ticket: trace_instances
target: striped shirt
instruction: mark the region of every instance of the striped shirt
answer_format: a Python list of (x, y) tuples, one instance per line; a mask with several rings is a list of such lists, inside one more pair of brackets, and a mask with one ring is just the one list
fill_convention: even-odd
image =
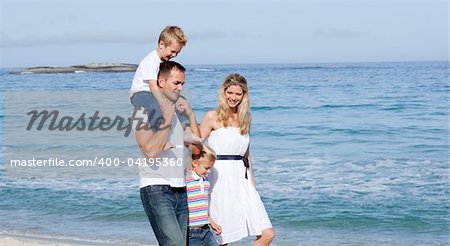
[(209, 190), (210, 184), (207, 178), (204, 179), (196, 174), (193, 170), (192, 172), (192, 176), (186, 178), (186, 185), (188, 201), (189, 219), (189, 226), (199, 226), (209, 224), (209, 211), (208, 207), (209, 199)]

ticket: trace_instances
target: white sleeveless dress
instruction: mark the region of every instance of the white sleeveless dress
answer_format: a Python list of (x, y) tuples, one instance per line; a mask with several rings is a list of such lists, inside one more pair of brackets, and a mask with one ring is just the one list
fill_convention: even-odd
[[(248, 179), (245, 178), (246, 169), (242, 160), (217, 160), (210, 172), (209, 177), (211, 187), (210, 200), (210, 216), (216, 223), (222, 227), (222, 231), (221, 235), (215, 235), (219, 244), (223, 244), (237, 241), (249, 235), (261, 235), (262, 230), (273, 227), (271, 223), (264, 206), (257, 191), (251, 182), (250, 175), (248, 172)], [(226, 128), (222, 128), (212, 131), (208, 139), (209, 146), (214, 149), (217, 155), (239, 155), (243, 156), (246, 152), (249, 144), (249, 135), (240, 135), (240, 128), (231, 127)]]

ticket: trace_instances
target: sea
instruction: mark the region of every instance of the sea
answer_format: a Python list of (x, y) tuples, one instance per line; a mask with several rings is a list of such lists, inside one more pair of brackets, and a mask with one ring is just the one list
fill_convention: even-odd
[[(248, 79), (252, 120), (250, 149), (253, 162), (256, 185), (277, 235), (272, 245), (449, 245), (450, 221), (449, 170), (449, 62), (434, 62), (311, 63), (277, 64), (187, 65), (185, 89), (189, 94), (192, 106), (199, 123), (206, 111), (216, 108), (218, 88), (229, 73), (239, 73)], [(87, 117), (96, 111), (103, 112), (103, 101), (112, 109), (127, 117), (131, 109), (127, 93), (133, 78), (134, 72), (115, 73), (85, 72), (58, 74), (10, 74), (21, 68), (1, 68), (0, 73), (0, 138), (2, 142), (0, 169), (0, 234), (80, 240), (87, 242), (117, 245), (155, 245), (156, 241), (140, 201), (137, 175), (109, 176), (92, 176), (72, 170), (69, 175), (40, 176), (35, 173), (11, 168), (9, 158), (20, 152), (42, 156), (47, 153), (83, 156), (79, 153), (104, 153), (105, 146), (112, 151), (109, 157), (122, 158), (124, 153), (139, 157), (139, 151), (133, 139), (133, 133), (126, 139), (122, 133), (103, 136), (113, 131), (86, 130), (80, 134), (95, 134), (90, 140), (78, 141), (76, 131), (68, 139), (58, 138), (58, 130), (41, 129), (34, 138), (22, 123), (10, 124), (18, 105), (34, 107), (51, 104), (53, 109), (64, 109), (79, 102)], [(255, 237), (249, 237), (230, 245), (250, 245)], [(47, 134), (56, 137), (57, 141), (35, 140)], [(77, 118), (80, 112), (71, 110)], [(20, 114), (27, 119), (30, 115)]]

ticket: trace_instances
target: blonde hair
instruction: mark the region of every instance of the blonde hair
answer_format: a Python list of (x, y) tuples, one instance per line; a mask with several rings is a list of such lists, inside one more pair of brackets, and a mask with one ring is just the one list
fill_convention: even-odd
[(226, 77), (219, 91), (218, 96), (218, 105), (216, 109), (217, 113), (217, 121), (225, 127), (229, 125), (228, 121), (230, 117), (231, 110), (227, 103), (226, 96), (226, 90), (231, 86), (240, 86), (243, 91), (243, 96), (241, 101), (237, 107), (238, 119), (238, 123), (240, 130), (241, 135), (248, 133), (250, 129), (250, 114), (249, 110), (250, 106), (248, 88), (246, 79), (242, 75), (235, 73), (236, 74), (231, 74)]
[(192, 157), (192, 161), (196, 160), (205, 159), (209, 162), (210, 162), (214, 163), (216, 159), (216, 154), (214, 150), (210, 147), (206, 145), (203, 145), (203, 147), (201, 153), (197, 155), (193, 154)]
[(182, 46), (185, 46), (187, 42), (187, 38), (184, 34), (181, 28), (177, 26), (167, 26), (166, 28), (161, 31), (158, 41), (159, 44), (162, 40), (166, 46), (170, 46), (172, 43), (173, 40)]

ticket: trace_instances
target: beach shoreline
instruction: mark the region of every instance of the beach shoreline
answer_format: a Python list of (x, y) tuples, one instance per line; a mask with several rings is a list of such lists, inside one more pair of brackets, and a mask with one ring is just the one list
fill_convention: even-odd
[[(92, 240), (75, 239), (67, 238), (61, 238), (49, 236), (26, 235), (22, 235), (6, 233), (0, 233), (0, 245), (5, 246), (107, 246), (105, 245), (112, 246), (127, 245), (127, 242), (111, 242)], [(138, 244), (134, 243), (131, 245), (145, 245), (147, 246), (158, 245), (154, 242), (150, 244)]]

